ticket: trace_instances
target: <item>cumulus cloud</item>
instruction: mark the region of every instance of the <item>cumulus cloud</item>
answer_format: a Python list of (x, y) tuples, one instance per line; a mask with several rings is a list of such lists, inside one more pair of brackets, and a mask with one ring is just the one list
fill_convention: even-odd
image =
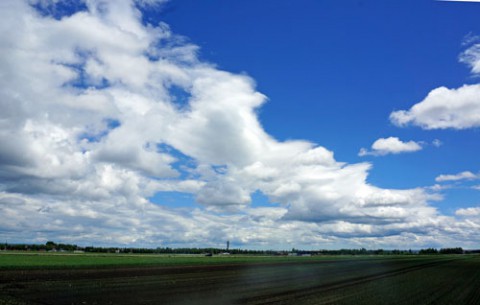
[[(280, 142), (266, 133), (258, 120), (257, 111), (266, 101), (266, 97), (255, 89), (255, 81), (248, 76), (229, 73), (197, 59), (198, 47), (175, 35), (166, 24), (149, 25), (142, 22), (142, 7), (151, 1), (115, 1), (89, 0), (69, 15), (58, 16), (54, 6), (63, 1), (25, 1), (9, 0), (0, 2), (0, 85), (0, 212), (4, 219), (0, 225), (2, 237), (33, 241), (58, 240), (81, 243), (156, 245), (166, 244), (211, 245), (229, 239), (239, 244), (280, 248), (291, 244), (345, 246), (383, 235), (415, 239), (443, 229), (442, 215), (428, 202), (439, 198), (425, 189), (394, 190), (375, 187), (367, 182), (370, 163), (348, 164), (335, 160), (333, 152), (314, 143), (302, 140)], [(199, 204), (197, 208), (187, 209), (168, 208), (147, 200), (159, 192), (181, 192), (193, 196)], [(372, 147), (373, 151), (391, 153), (420, 150), (419, 144), (390, 138)], [(259, 191), (276, 205), (260, 208), (251, 207), (251, 194)], [(399, 241), (391, 237), (385, 243)]]
[[(395, 111), (390, 114), (390, 119), (393, 124), (401, 127), (409, 125), (415, 125), (425, 129), (445, 129), (449, 128), (456, 129), (461, 129), (474, 128), (480, 126), (480, 84), (473, 84), (451, 89), (444, 87), (440, 87), (431, 91), (424, 100), (414, 105), (408, 110), (403, 110)], [(480, 43), (475, 43), (460, 55), (460, 61), (467, 64), (471, 69), (472, 74), (480, 74)], [(470, 37), (468, 41), (477, 41), (477, 38)]]
[(480, 216), (480, 207), (472, 207), (470, 208), (458, 209), (455, 213), (456, 215), (463, 216)]
[(469, 171), (466, 171), (456, 174), (445, 175), (445, 174), (440, 175), (435, 178), (435, 181), (440, 182), (450, 181), (469, 180), (479, 179), (479, 176)]
[(405, 142), (401, 141), (398, 137), (390, 137), (388, 138), (381, 138), (375, 141), (372, 145), (370, 151), (364, 148), (361, 149), (358, 155), (361, 156), (373, 155), (374, 156), (381, 156), (389, 154), (397, 154), (402, 153), (413, 152), (421, 150), (422, 146), (417, 142), (411, 141)]
[(402, 127), (410, 124), (419, 126), (425, 129), (445, 129), (449, 128), (458, 129), (466, 129), (480, 126), (480, 85), (465, 85), (457, 89), (449, 89), (445, 87), (440, 87), (433, 90), (429, 93), (425, 99), (408, 110), (403, 110), (392, 112), (389, 119), (396, 125)]

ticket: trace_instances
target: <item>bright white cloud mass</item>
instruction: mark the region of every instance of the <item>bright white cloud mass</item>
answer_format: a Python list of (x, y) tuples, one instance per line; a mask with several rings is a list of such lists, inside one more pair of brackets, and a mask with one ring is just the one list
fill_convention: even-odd
[(371, 151), (366, 150), (368, 149), (362, 148), (359, 153), (359, 156), (364, 156), (369, 155), (380, 156), (390, 154), (397, 154), (402, 153), (413, 152), (418, 151), (422, 149), (422, 147), (419, 143), (412, 141), (405, 142), (401, 141), (398, 137), (390, 137), (388, 138), (381, 138), (377, 140), (372, 144)]
[[(478, 212), (457, 211), (458, 218), (442, 215), (429, 203), (442, 197), (424, 188), (399, 190), (379, 188), (367, 182), (370, 163), (348, 164), (335, 160), (333, 152), (306, 140), (277, 141), (264, 130), (256, 113), (267, 98), (255, 89), (255, 81), (247, 75), (223, 71), (197, 57), (198, 47), (173, 34), (167, 24), (144, 25), (138, 5), (149, 2), (86, 0), (84, 8), (59, 20), (30, 4), (55, 7), (51, 2), (7, 0), (0, 3), (0, 85), (0, 215), (0, 235), (11, 240), (43, 242), (49, 239), (80, 244), (131, 245), (161, 246), (165, 245), (216, 246), (228, 239), (233, 243), (250, 247), (281, 248), (290, 245), (324, 248), (339, 246), (417, 247), (461, 241), (467, 247), (478, 240)], [(424, 101), (407, 111), (393, 112), (392, 119), (397, 125), (414, 124), (427, 128), (466, 128), (480, 125), (480, 85), (472, 85), (452, 90), (444, 88), (435, 89)], [(153, 203), (148, 199), (159, 192), (180, 192), (194, 196), (198, 204), (196, 208), (175, 208)], [(422, 149), (418, 143), (389, 138), (377, 140), (372, 147), (372, 154), (400, 153)], [(251, 197), (256, 192), (263, 193), (274, 205), (254, 208)], [(472, 70), (478, 68), (478, 56), (469, 54)]]
[[(440, 87), (431, 91), (424, 100), (407, 110), (403, 110), (392, 112), (389, 119), (396, 125), (401, 126), (405, 126), (410, 124), (419, 126), (425, 129), (445, 129), (449, 128), (458, 129), (464, 129), (478, 127), (480, 126), (480, 84), (475, 84), (471, 85), (465, 85), (456, 89), (451, 89), (444, 87)], [(470, 67), (473, 74), (480, 74), (480, 43), (476, 43), (461, 54), (460, 61), (467, 64)]]
[(417, 125), (426, 129), (444, 129), (448, 128), (461, 129), (476, 127), (480, 127), (480, 85), (465, 85), (457, 89), (450, 89), (442, 87), (432, 90), (423, 101), (415, 105), (409, 111), (396, 111), (391, 114), (390, 118), (395, 125), (404, 126), (410, 124)]

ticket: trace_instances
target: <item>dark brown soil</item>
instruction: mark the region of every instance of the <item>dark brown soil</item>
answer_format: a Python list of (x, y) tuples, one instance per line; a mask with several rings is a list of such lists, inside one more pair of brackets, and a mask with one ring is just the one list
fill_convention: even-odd
[[(376, 287), (391, 294), (399, 289), (397, 285), (401, 284), (412, 291), (412, 297), (424, 297), (422, 293), (414, 293), (415, 286), (422, 285), (428, 288), (425, 278), (441, 275), (450, 278), (449, 272), (459, 272), (459, 266), (467, 269), (474, 265), (461, 265), (461, 260), (418, 260), (412, 259), (404, 260), (387, 259), (383, 260), (352, 260), (271, 264), (249, 264), (159, 267), (160, 266), (86, 269), (0, 270), (0, 305), (39, 304), (51, 305), (70, 304), (195, 304), (223, 305), (236, 304), (377, 304), (378, 296), (373, 296), (372, 287)], [(462, 288), (469, 300), (469, 304), (480, 304), (475, 290), (470, 291), (468, 286)], [(471, 285), (480, 285), (480, 272), (469, 272)], [(438, 285), (445, 291), (451, 288), (446, 281)], [(421, 300), (411, 300), (416, 304), (422, 304)], [(474, 267), (479, 268), (478, 259)], [(439, 295), (442, 299), (449, 296)]]

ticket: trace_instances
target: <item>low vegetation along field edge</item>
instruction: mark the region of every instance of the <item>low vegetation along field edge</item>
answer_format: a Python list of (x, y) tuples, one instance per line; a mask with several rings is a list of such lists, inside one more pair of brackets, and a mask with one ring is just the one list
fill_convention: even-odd
[[(426, 256), (418, 256), (414, 255), (402, 256), (383, 256), (379, 255), (375, 256), (312, 256), (308, 257), (296, 256), (262, 256), (240, 255), (220, 255), (211, 257), (207, 257), (203, 255), (178, 255), (124, 254), (92, 254), (56, 253), (34, 252), (0, 252), (0, 269), (31, 269), (54, 268), (80, 268), (99, 267), (126, 266), (158, 265), (163, 266), (190, 265), (245, 264), (261, 264), (278, 263), (301, 262), (316, 262), (320, 261), (361, 259), (376, 260), (395, 257), (398, 259), (410, 259), (414, 257), (426, 258)], [(441, 258), (451, 257), (446, 255)]]

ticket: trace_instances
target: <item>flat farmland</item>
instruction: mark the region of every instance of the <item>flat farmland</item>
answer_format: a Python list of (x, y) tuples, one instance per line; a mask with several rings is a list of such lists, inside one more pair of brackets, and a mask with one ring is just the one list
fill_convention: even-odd
[(53, 304), (225, 304), (424, 304), (480, 304), (480, 256), (456, 256), (436, 255), (432, 256), (310, 257), (202, 257), (130, 255), (46, 255), (0, 254), (0, 305)]

